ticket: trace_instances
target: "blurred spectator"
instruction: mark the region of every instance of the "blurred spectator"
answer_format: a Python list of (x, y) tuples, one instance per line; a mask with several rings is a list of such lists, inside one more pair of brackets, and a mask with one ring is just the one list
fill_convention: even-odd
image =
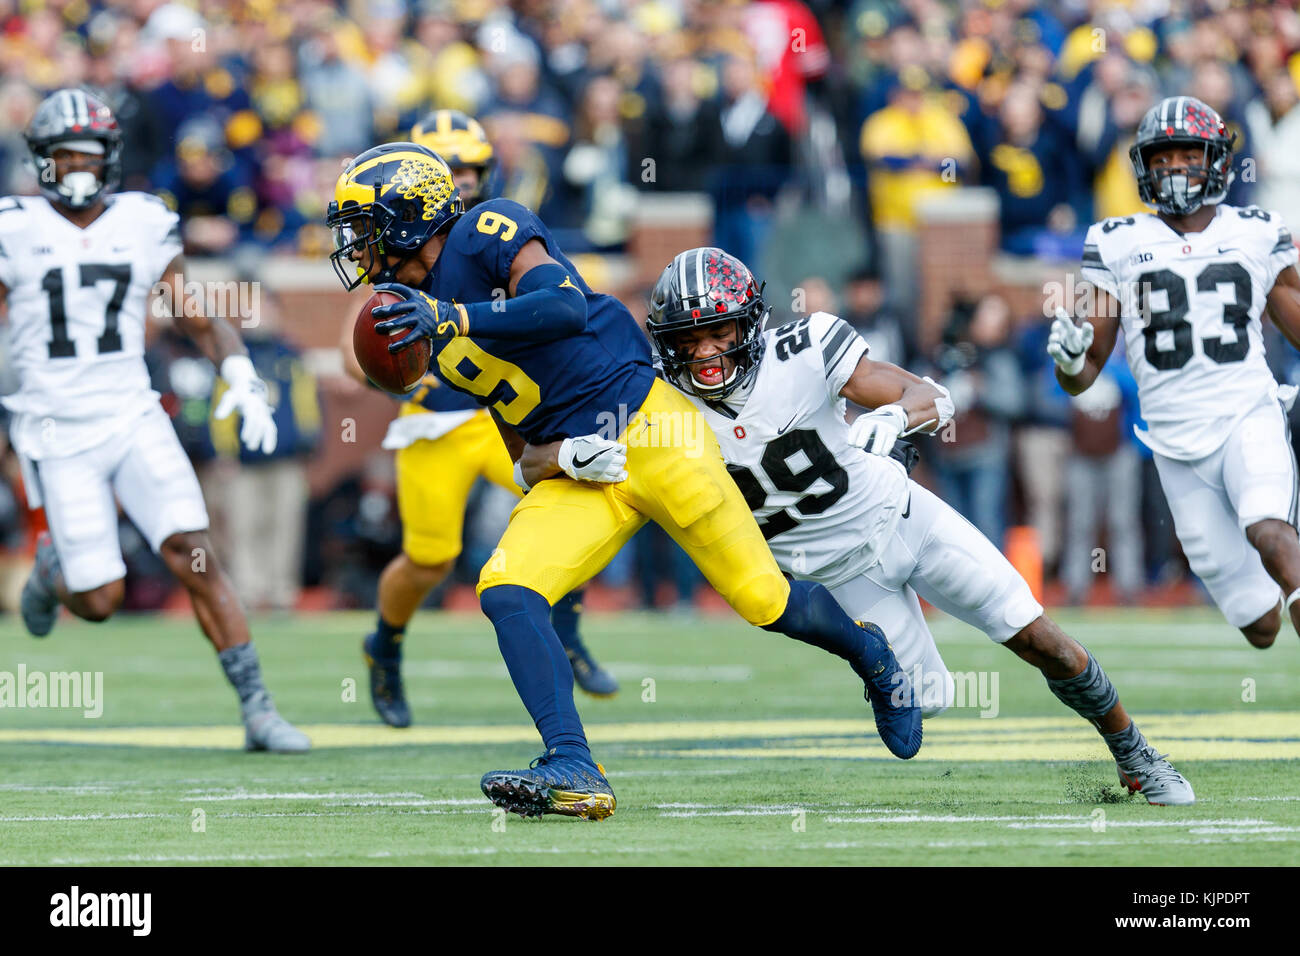
[(185, 250), (191, 254), (214, 254), (231, 250), (242, 238), (246, 238), (256, 213), (256, 195), (246, 173), (226, 147), (219, 124), (213, 118), (200, 116), (186, 122), (179, 131), (174, 159), (164, 162), (155, 173), (158, 195), (181, 216)]
[[(702, 95), (700, 88), (712, 75), (692, 57), (680, 56), (667, 61), (662, 67), (662, 93), (650, 107), (644, 126), (644, 138), (634, 154), (633, 184), (641, 188), (660, 191), (698, 191), (708, 186), (710, 150), (712, 145), (710, 131), (720, 127), (716, 103)], [(654, 163), (648, 179), (642, 174), (641, 158), (653, 159)]]
[[(619, 109), (621, 87), (612, 76), (596, 76), (591, 79), (584, 91), (576, 121), (574, 141), (564, 161), (563, 176), (578, 198), (574, 206), (582, 211), (581, 229), (587, 245), (598, 248), (621, 244), (626, 238), (629, 218), (636, 202), (635, 191), (626, 179), (630, 161), (628, 138), (623, 129)], [(564, 245), (571, 251), (581, 251), (568, 244)]]
[(1154, 74), (1129, 62), (1119, 55), (1111, 55), (1100, 60), (1093, 69), (1093, 80), (1085, 89), (1079, 100), (1076, 133), (1076, 143), (1092, 183), (1094, 203), (1093, 220), (1148, 211), (1138, 194), (1129, 153), (1140, 119), (1158, 100), (1157, 80)]
[[(1106, 573), (1120, 602), (1133, 604), (1144, 582), (1141, 527), (1141, 460), (1132, 428), (1138, 420), (1137, 385), (1128, 368), (1121, 342), (1089, 389), (1071, 399), (1071, 451), (1066, 467), (1067, 533), (1061, 571), (1071, 604), (1084, 603), (1097, 574)], [(1107, 547), (1099, 547), (1104, 513)]]
[(1069, 395), (1060, 387), (1055, 374), (1055, 364), (1045, 351), (1050, 323), (1040, 320), (1023, 324), (1016, 346), (1027, 394), (1024, 414), (1014, 434), (1017, 473), (1025, 498), (1025, 522), (1036, 529), (1045, 570), (1054, 577), (1060, 560), (1063, 544), (1062, 518), (1065, 510), (1065, 465), (1071, 446)]
[(330, 26), (322, 26), (300, 50), (299, 57), (302, 64), (302, 83), (306, 104), (311, 108), (319, 124), (319, 135), (315, 146), (323, 155), (346, 157), (356, 156), (375, 143), (372, 101), (365, 75), (358, 67), (341, 58), (337, 31)]
[(983, 180), (998, 192), (1000, 203), (1001, 247), (1010, 254), (1074, 260), (1081, 254), (1087, 224), (1078, 223), (1074, 210), (1075, 188), (1081, 179), (1077, 157), (1052, 126), (1044, 125), (1044, 113), (1036, 90), (1028, 84), (1015, 83), (1005, 92), (1000, 109), (1000, 136), (981, 163)]
[[(542, 79), (537, 49), (529, 38), (514, 30), (488, 42), (501, 46), (500, 52), (491, 52), (488, 69), (495, 81), (494, 92), (477, 117), (483, 124), (498, 153), (503, 149), (497, 138), (511, 140), (506, 149), (512, 165), (528, 168), (531, 180), (529, 192), (541, 195), (530, 205), (549, 226), (580, 226), (579, 218), (556, 193), (555, 184), (559, 177), (564, 151), (571, 138), (570, 112), (563, 101)], [(504, 196), (526, 201), (510, 192), (511, 181), (506, 179)], [(504, 172), (508, 157), (501, 157)], [(536, 182), (537, 176), (544, 176), (544, 182)], [(514, 162), (517, 155), (523, 162)]]
[(944, 99), (934, 93), (929, 77), (920, 67), (906, 72), (890, 87), (887, 106), (868, 117), (861, 130), (860, 149), (869, 166), (870, 205), (883, 259), (883, 270), (890, 299), (901, 310), (908, 313), (913, 306), (916, 281), (916, 204), (923, 196), (956, 186), (974, 157), (967, 131)]
[(759, 263), (773, 214), (772, 205), (777, 193), (790, 174), (791, 144), (788, 134), (768, 109), (752, 54), (746, 50), (731, 54), (725, 61), (722, 73), (722, 95), (719, 128), (706, 134), (715, 146), (711, 157), (715, 203), (715, 244), (748, 263)]
[(808, 7), (797, 0), (756, 0), (747, 5), (744, 29), (755, 51), (758, 64), (768, 90), (768, 109), (792, 136), (801, 133), (806, 123), (805, 89), (808, 82), (817, 80), (825, 74), (829, 65), (830, 55), (819, 24)]
[(228, 564), (232, 556), (230, 531), (229, 494), (232, 479), (237, 469), (232, 458), (220, 458), (213, 442), (211, 426), (212, 395), (217, 379), (216, 368), (191, 339), (177, 330), (169, 319), (153, 315), (159, 330), (144, 354), (153, 388), (159, 392), (164, 409), (168, 412), (183, 449), (193, 465), (201, 487), (209, 515), (209, 535), (219, 560)]
[(1024, 412), (1024, 385), (1018, 360), (1008, 344), (1012, 317), (1006, 302), (998, 295), (986, 295), (974, 304), (959, 304), (951, 317), (944, 342), (934, 358), (934, 377), (949, 389), (957, 414), (936, 443), (931, 443), (940, 496), (971, 521), (988, 538), (1001, 547), (1006, 529), (1005, 508), (1010, 476), (1011, 423)]
[(853, 327), (868, 345), (870, 359), (903, 366), (907, 364), (910, 348), (905, 331), (906, 325), (893, 308), (886, 303), (884, 289), (878, 272), (871, 268), (863, 268), (851, 274), (845, 285), (843, 294), (844, 306), (840, 316)]
[[(272, 455), (246, 449), (238, 439), (238, 415), (213, 422), (213, 441), (220, 453), (233, 457), (237, 453), (241, 466), (231, 480), (229, 507), (231, 542), (234, 550), (227, 562), (235, 586), (246, 606), (252, 609), (293, 610), (302, 578), (302, 553), (305, 531), (307, 490), (304, 461), (315, 449), (321, 437), (321, 415), (315, 378), (304, 365), (301, 351), (279, 331), (279, 304), (263, 287), (256, 325), (244, 331), (245, 344), (258, 375), (267, 385), (278, 433), (277, 445)], [(219, 402), (223, 387), (213, 392), (213, 401)]]
[(1262, 96), (1251, 103), (1247, 110), (1247, 118), (1258, 164), (1259, 189), (1256, 197), (1258, 205), (1267, 210), (1277, 210), (1293, 232), (1300, 231), (1300, 107), (1300, 99), (1295, 81), (1289, 72), (1283, 71), (1273, 75), (1266, 81)]

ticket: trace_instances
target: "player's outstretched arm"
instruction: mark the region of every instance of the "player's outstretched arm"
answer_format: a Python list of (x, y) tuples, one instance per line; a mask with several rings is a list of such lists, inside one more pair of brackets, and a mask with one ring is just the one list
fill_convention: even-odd
[(1268, 312), (1277, 328), (1292, 346), (1300, 350), (1300, 275), (1295, 266), (1288, 266), (1279, 273), (1275, 282), (1267, 297), (1266, 303)]
[(859, 361), (850, 378), (840, 391), (840, 395), (868, 409), (880, 409), (884, 406), (898, 406), (906, 415), (906, 422), (900, 421), (904, 432), (922, 431), (928, 433), (936, 431), (952, 417), (953, 409), (947, 390), (930, 379), (921, 377), (890, 363), (874, 361), (864, 356)]
[(919, 431), (932, 434), (953, 418), (955, 409), (948, 390), (928, 377), (922, 378), (893, 364), (873, 361), (863, 356), (839, 394), (864, 407), (873, 410), (855, 419), (850, 429), (849, 442), (873, 454), (888, 456), (899, 436)]
[(509, 298), (469, 304), (440, 301), (419, 290), (395, 283), (381, 284), (375, 289), (403, 296), (404, 301), (383, 306), (373, 311), (374, 318), (385, 320), (375, 326), (375, 333), (387, 335), (403, 330), (408, 334), (389, 344), (389, 352), (401, 351), (422, 338), (449, 339), (462, 334), (517, 341), (548, 342), (578, 334), (585, 329), (587, 317), (586, 297), (563, 265), (549, 256), (540, 240), (531, 239), (521, 247), (512, 262), (506, 289)]
[(183, 255), (177, 255), (169, 264), (158, 284), (166, 290), (166, 302), (179, 304), (181, 308), (172, 310), (175, 323), (217, 367), (228, 388), (213, 414), (215, 419), (224, 419), (238, 409), (241, 415), (240, 439), (248, 449), (270, 454), (277, 445), (277, 430), (267, 398), (266, 386), (257, 375), (239, 333), (222, 317), (209, 315), (203, 302), (191, 304), (185, 296), (185, 264)]
[(1113, 351), (1118, 336), (1120, 309), (1118, 301), (1104, 290), (1093, 286), (1092, 305), (1089, 317), (1080, 325), (1076, 325), (1072, 316), (1063, 309), (1058, 308), (1050, 332), (1047, 350), (1056, 364), (1056, 376), (1064, 390), (1072, 395), (1080, 394), (1092, 385)]

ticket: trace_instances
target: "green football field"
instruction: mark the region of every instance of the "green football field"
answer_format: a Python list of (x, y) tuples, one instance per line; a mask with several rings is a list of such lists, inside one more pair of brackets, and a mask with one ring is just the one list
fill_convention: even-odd
[[(856, 677), (835, 658), (727, 617), (590, 615), (584, 625), (590, 644), (624, 684), (614, 700), (579, 699), (589, 738), (618, 795), (616, 815), (600, 824), (555, 817), (527, 821), (496, 811), (479, 793), (478, 778), (487, 770), (524, 766), (541, 748), (509, 681), (489, 626), (480, 615), (422, 614), (407, 639), (407, 684), (417, 725), (402, 732), (380, 725), (370, 707), (358, 643), (370, 615), (339, 613), (255, 621), (266, 678), (282, 711), (313, 737), (315, 752), (297, 757), (243, 753), (235, 699), (194, 624), (185, 618), (125, 618), (95, 627), (64, 618), (48, 640), (31, 640), (12, 617), (0, 625), (0, 864), (698, 864), (1221, 865), (1294, 863), (1300, 854), (1300, 642), (1288, 626), (1270, 651), (1253, 650), (1211, 610), (1071, 612), (1059, 618), (1102, 662), (1146, 734), (1191, 779), (1200, 800), (1193, 808), (1158, 808), (1121, 792), (1104, 746), (1089, 726), (1059, 705), (1036, 672), (967, 627), (937, 615), (933, 627), (950, 670), (972, 674), (964, 706), (926, 723), (925, 747), (913, 761), (891, 759), (878, 741)], [(103, 672), (102, 716), (86, 717), (82, 709), (18, 707), (2, 693), (6, 673), (11, 687), (21, 672)]]

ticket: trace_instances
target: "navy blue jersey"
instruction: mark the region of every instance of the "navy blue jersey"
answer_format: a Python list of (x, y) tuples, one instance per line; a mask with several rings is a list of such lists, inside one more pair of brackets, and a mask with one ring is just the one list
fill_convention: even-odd
[(439, 371), (435, 362), (430, 369), (430, 374), (426, 375), (419, 386), (403, 400), (431, 412), (447, 412), (478, 409), (480, 405), (473, 396), (452, 387), (438, 374)]
[(432, 367), (451, 386), (472, 395), (480, 405), (490, 406), (532, 444), (600, 432), (614, 438), (647, 397), (654, 375), (648, 341), (629, 311), (613, 297), (593, 292), (559, 249), (544, 224), (525, 206), (507, 199), (491, 199), (476, 206), (454, 224), (436, 264), (420, 288), (437, 299), (462, 303), (504, 301), (512, 263), (521, 248), (534, 237), (542, 242), (550, 256), (562, 265), (587, 299), (586, 327), (578, 334), (546, 342), (498, 339), (470, 334), (443, 343)]

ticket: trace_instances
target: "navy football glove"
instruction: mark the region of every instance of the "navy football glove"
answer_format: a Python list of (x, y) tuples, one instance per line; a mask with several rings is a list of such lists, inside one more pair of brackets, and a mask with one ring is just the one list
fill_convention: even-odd
[(375, 292), (388, 292), (402, 296), (406, 301), (380, 306), (372, 311), (374, 318), (383, 320), (373, 327), (377, 334), (388, 335), (396, 331), (410, 330), (406, 335), (388, 345), (390, 353), (400, 352), (422, 338), (449, 339), (466, 332), (467, 319), (464, 310), (453, 303), (441, 302), (423, 292), (399, 283), (385, 283), (375, 287)]

